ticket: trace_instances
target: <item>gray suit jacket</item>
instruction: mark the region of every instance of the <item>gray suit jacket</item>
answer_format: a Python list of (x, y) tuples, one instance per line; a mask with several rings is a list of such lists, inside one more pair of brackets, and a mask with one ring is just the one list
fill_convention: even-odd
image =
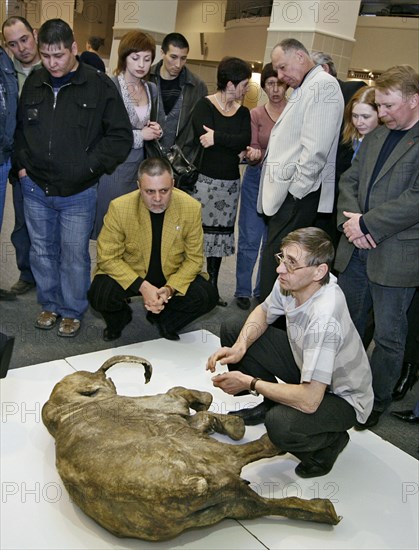
[[(403, 287), (413, 287), (419, 284), (419, 121), (407, 133), (397, 145), (383, 166), (374, 183), (369, 197), (369, 211), (364, 214), (364, 208), (369, 182), (380, 151), (389, 132), (385, 126), (378, 128), (366, 137), (351, 167), (342, 175), (339, 186), (338, 215), (338, 226), (341, 231), (346, 218), (342, 211), (361, 212), (367, 228), (378, 246), (368, 251), (367, 272), (370, 281), (386, 286)], [(355, 248), (343, 235), (336, 254), (335, 268), (342, 273), (347, 266)]]

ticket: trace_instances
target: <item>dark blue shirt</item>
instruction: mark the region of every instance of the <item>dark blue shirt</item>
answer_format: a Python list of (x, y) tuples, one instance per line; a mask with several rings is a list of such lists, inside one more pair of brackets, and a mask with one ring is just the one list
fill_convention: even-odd
[[(381, 149), (376, 162), (368, 187), (366, 199), (364, 207), (364, 213), (369, 212), (369, 200), (372, 187), (380, 171), (385, 163), (399, 142), (409, 130), (391, 130), (386, 139)], [(369, 233), (368, 229), (362, 217), (359, 220), (361, 230), (365, 234)]]

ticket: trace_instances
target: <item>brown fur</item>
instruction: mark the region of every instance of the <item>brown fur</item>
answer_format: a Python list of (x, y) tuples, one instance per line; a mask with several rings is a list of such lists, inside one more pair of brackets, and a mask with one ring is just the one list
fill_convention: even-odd
[[(265, 434), (258, 440), (241, 445), (222, 443), (207, 435), (214, 432), (222, 433), (237, 441), (243, 437), (245, 429), (242, 418), (208, 412), (213, 398), (210, 393), (176, 387), (164, 394), (140, 397), (118, 396), (111, 379), (106, 378), (106, 370), (118, 362), (139, 362), (146, 368), (146, 383), (151, 378), (151, 365), (147, 360), (131, 356), (116, 356), (107, 361), (96, 373), (81, 371), (67, 376), (56, 385), (42, 411), (43, 422), (56, 440), (56, 463), (58, 471), (72, 499), (83, 511), (108, 530), (119, 537), (132, 537), (155, 541), (172, 538), (186, 529), (212, 525), (225, 518), (248, 519), (268, 515), (280, 515), (297, 519), (336, 524), (340, 521), (330, 501), (321, 499), (303, 500), (298, 498), (268, 499), (258, 496), (239, 475), (243, 466), (256, 460), (281, 454)], [(190, 416), (190, 408), (198, 412)]]

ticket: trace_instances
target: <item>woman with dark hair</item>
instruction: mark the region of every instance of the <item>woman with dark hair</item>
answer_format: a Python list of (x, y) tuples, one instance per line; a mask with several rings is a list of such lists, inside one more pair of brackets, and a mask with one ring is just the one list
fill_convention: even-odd
[[(218, 291), (217, 284), (222, 257), (235, 254), (234, 228), (239, 198), (240, 182), (239, 163), (251, 138), (250, 115), (249, 110), (240, 104), (246, 92), (251, 74), (251, 69), (248, 63), (238, 58), (226, 57), (219, 64), (217, 72), (217, 93), (201, 99), (196, 105), (192, 114), (192, 122), (196, 143), (203, 147), (198, 155), (198, 168), (200, 173), (194, 188), (193, 196), (202, 203), (202, 215), (204, 235), (204, 252), (207, 258), (207, 270), (211, 282)], [(218, 305), (225, 306), (228, 304), (219, 298)]]
[[(240, 204), (238, 228), (239, 232), (236, 268), (236, 304), (242, 309), (249, 310), (252, 293), (252, 276), (259, 252), (266, 238), (267, 225), (264, 216), (257, 212), (257, 204), (262, 164), (272, 128), (286, 106), (286, 93), (288, 86), (277, 78), (277, 72), (272, 68), (272, 63), (268, 63), (263, 69), (261, 75), (261, 87), (265, 92), (268, 98), (268, 102), (252, 109), (250, 113), (252, 134), (251, 143), (247, 148), (246, 153), (247, 167), (242, 182), (240, 196)], [(259, 297), (259, 269), (252, 296)]]
[(118, 50), (118, 61), (115, 75), (112, 79), (120, 92), (131, 122), (134, 142), (133, 147), (126, 160), (116, 168), (112, 174), (102, 176), (99, 181), (96, 217), (92, 238), (96, 239), (102, 227), (104, 217), (112, 200), (137, 189), (137, 176), (138, 168), (144, 157), (144, 142), (149, 140), (158, 139), (163, 135), (160, 125), (153, 121), (157, 90), (155, 84), (146, 81), (152, 63), (155, 57), (155, 41), (151, 36), (140, 31), (133, 30), (124, 35), (120, 42)]
[(80, 60), (84, 62), (105, 73), (106, 69), (104, 62), (98, 54), (99, 49), (104, 43), (104, 39), (100, 37), (94, 36), (90, 36), (86, 43), (86, 51), (82, 52), (80, 56)]

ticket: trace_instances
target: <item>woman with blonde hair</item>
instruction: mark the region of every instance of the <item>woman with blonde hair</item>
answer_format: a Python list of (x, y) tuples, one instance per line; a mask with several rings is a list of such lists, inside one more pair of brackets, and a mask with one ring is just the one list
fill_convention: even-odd
[(353, 158), (356, 156), (364, 136), (374, 130), (380, 123), (378, 115), (378, 109), (375, 103), (375, 87), (361, 87), (352, 97), (345, 108), (344, 117), (344, 127), (342, 139), (342, 143), (352, 144), (354, 152)]

